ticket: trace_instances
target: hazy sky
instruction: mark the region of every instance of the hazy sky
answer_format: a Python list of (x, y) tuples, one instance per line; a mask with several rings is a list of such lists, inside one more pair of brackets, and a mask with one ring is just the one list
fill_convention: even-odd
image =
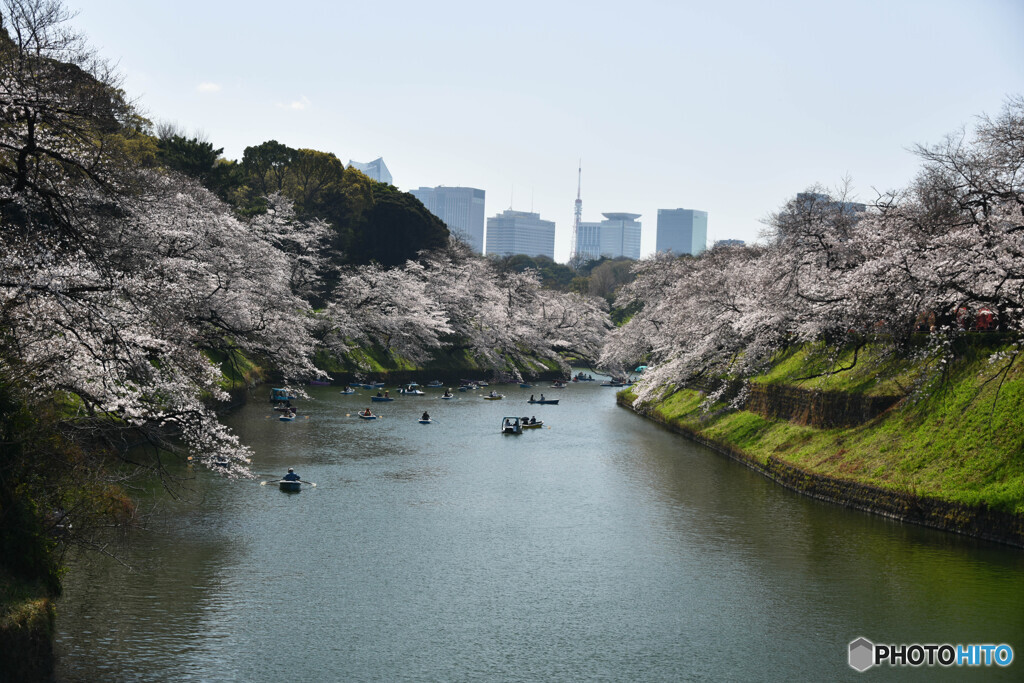
[(653, 251), (657, 208), (689, 208), (709, 211), (709, 239), (757, 239), (764, 217), (813, 182), (835, 187), (848, 174), (861, 201), (909, 182), (920, 163), (907, 149), (916, 143), (936, 143), (983, 113), (998, 114), (1007, 95), (1024, 93), (1024, 0), (914, 0), (654, 2), (405, 2), (268, 2), (68, 0), (68, 8), (80, 12), (73, 22), (102, 54), (120, 65), (125, 88), (152, 120), (176, 122), (190, 132), (201, 131), (229, 158), (240, 158), (245, 147), (271, 140), (335, 153), (342, 161), (384, 158), (399, 189), (460, 184), (485, 189), (488, 217), (508, 208), (532, 210), (557, 223), (556, 261), (568, 258), (579, 158), (583, 166), (583, 220), (600, 220), (602, 211), (642, 213), (644, 254)]

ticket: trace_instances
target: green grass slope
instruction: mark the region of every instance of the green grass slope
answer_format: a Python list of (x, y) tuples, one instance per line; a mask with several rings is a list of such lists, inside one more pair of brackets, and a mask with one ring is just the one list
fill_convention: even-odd
[[(688, 428), (713, 441), (735, 447), (762, 464), (771, 456), (811, 472), (912, 494), (973, 505), (982, 504), (1005, 511), (1024, 515), (1024, 357), (1006, 369), (1007, 360), (991, 364), (989, 348), (970, 348), (947, 369), (945, 377), (936, 379), (873, 421), (853, 428), (823, 429), (765, 418), (749, 411), (728, 411), (719, 406), (706, 413), (701, 408), (703, 396), (692, 390), (679, 391), (652, 408), (663, 421)], [(897, 380), (835, 375), (826, 386), (793, 383), (803, 387), (871, 393), (895, 393), (893, 387), (907, 387), (920, 368), (905, 360), (900, 367), (887, 367)], [(784, 357), (770, 372), (755, 381), (782, 383), (791, 378), (809, 374), (792, 353)]]

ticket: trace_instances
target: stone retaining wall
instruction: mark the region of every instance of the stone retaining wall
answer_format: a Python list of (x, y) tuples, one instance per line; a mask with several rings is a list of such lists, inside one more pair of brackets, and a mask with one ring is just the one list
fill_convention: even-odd
[(788, 420), (801, 424), (827, 429), (856, 426), (868, 422), (890, 408), (903, 397), (897, 396), (868, 396), (838, 391), (815, 391), (787, 385), (773, 385), (751, 384), (744, 408), (768, 418)]
[(620, 394), (617, 399), (620, 405), (733, 459), (757, 471), (785, 487), (810, 497), (906, 522), (1024, 548), (1024, 516), (992, 509), (983, 505), (973, 506), (945, 501), (908, 492), (894, 491), (852, 481), (843, 480), (807, 471), (772, 456), (764, 464), (730, 444), (711, 439), (684, 425), (667, 422), (653, 411), (636, 409)]

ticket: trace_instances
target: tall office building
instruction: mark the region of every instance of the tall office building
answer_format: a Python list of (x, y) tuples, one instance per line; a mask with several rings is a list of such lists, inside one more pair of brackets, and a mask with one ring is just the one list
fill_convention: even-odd
[(659, 209), (657, 214), (656, 251), (661, 252), (671, 250), (676, 256), (684, 254), (698, 255), (706, 250), (708, 213), (704, 211), (685, 209)]
[(382, 158), (382, 156), (370, 162), (363, 163), (350, 160), (349, 167), (353, 167), (360, 171), (372, 179), (386, 184), (393, 185), (392, 176)]
[(452, 233), (457, 235), (471, 246), (475, 252), (483, 254), (484, 245), (485, 203), (485, 190), (466, 187), (420, 187), (410, 193), (421, 201), (427, 209), (444, 222)]
[(530, 256), (546, 256), (554, 260), (555, 225), (553, 221), (544, 220), (536, 213), (508, 210), (487, 219), (486, 242), (486, 254), (504, 256), (523, 254)]
[(581, 222), (576, 232), (576, 255), (584, 261), (595, 260), (601, 257), (617, 258), (618, 257), (639, 258), (642, 226), (637, 220), (641, 214), (625, 213), (603, 213), (605, 220), (598, 222)]
[(827, 210), (837, 210), (841, 213), (847, 215), (851, 215), (865, 212), (867, 208), (865, 204), (854, 202), (841, 202), (833, 200), (828, 194), (809, 192), (803, 192), (796, 195), (797, 202), (802, 203), (804, 207), (810, 209), (816, 205)]

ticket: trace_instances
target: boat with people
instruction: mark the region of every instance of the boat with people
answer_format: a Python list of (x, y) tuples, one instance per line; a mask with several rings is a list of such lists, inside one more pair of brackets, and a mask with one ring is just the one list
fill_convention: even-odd
[(296, 414), (293, 412), (289, 412), (283, 414), (279, 416), (279, 421), (294, 421), (296, 418)]
[(363, 411), (357, 412), (357, 416), (362, 419), (371, 420), (377, 419), (377, 415), (372, 414), (369, 408), (368, 408)]
[(517, 416), (507, 416), (502, 418), (502, 426), (501, 430), (502, 434), (522, 434), (522, 425), (521, 418)]
[(479, 387), (475, 384), (469, 384), (467, 385), (463, 385), (459, 387), (459, 392), (476, 391)]
[(414, 387), (419, 386), (414, 383), (407, 386), (399, 389), (399, 393), (403, 395), (416, 395), (420, 396), (425, 395), (425, 392)]
[(572, 378), (574, 382), (580, 381), (584, 381), (591, 382), (596, 381), (592, 375), (586, 374), (580, 372)]
[(389, 402), (396, 400), (392, 397), (386, 396), (371, 396), (371, 401), (376, 402)]
[(429, 388), (439, 388), (444, 386), (442, 382), (438, 380), (435, 380), (425, 385)]
[(452, 394), (450, 389), (446, 389), (444, 393), (442, 394), (440, 398), (446, 400), (450, 400), (455, 398), (454, 394)]
[(356, 392), (354, 388), (350, 386), (339, 392), (340, 394), (344, 395), (348, 395), (355, 394)]
[(559, 403), (559, 399), (543, 399), (545, 398), (537, 399), (531, 399), (526, 402), (530, 404), (552, 405), (556, 405)]
[(529, 419), (522, 417), (521, 424), (523, 429), (538, 429), (543, 427), (543, 420), (538, 420), (534, 417)]
[(550, 386), (550, 388), (554, 388), (559, 389), (566, 388), (567, 384), (564, 382), (557, 380), (555, 380)]
[(296, 396), (292, 394), (290, 390), (286, 388), (272, 388), (271, 390), (270, 401), (275, 403), (288, 401), (296, 398)]
[(425, 411), (419, 420), (419, 424), (429, 424), (433, 422), (428, 412)]
[(500, 400), (504, 398), (505, 395), (499, 394), (492, 390), (489, 395), (483, 396), (484, 400)]
[(603, 382), (600, 386), (607, 387), (623, 387), (630, 386), (634, 383), (632, 380), (625, 378), (613, 378), (607, 382)]

